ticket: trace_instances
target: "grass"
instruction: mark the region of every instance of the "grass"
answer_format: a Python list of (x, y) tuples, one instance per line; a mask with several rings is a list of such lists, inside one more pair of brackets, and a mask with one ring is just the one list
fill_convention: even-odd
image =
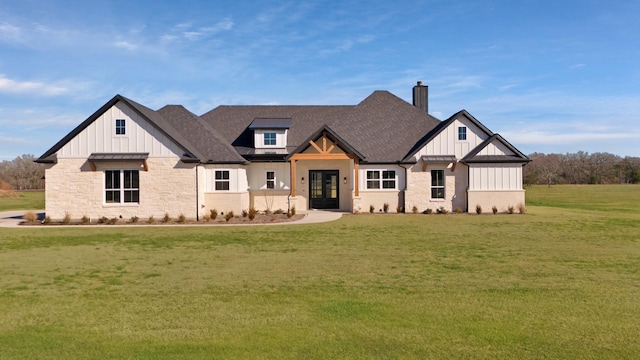
[[(618, 192), (617, 187), (570, 187), (529, 188), (528, 197), (539, 205), (528, 204), (528, 215), (425, 215), (419, 214), (355, 215), (327, 224), (266, 227), (60, 228), (0, 229), (0, 347), (3, 359), (56, 358), (112, 359), (119, 358), (207, 358), (297, 359), (358, 358), (414, 359), (471, 358), (589, 358), (632, 359), (640, 352), (640, 306), (640, 211), (640, 187), (628, 187), (622, 202), (615, 194), (603, 197), (617, 203), (591, 209), (594, 193)], [(565, 199), (555, 191), (566, 191), (570, 199)]]
[(16, 198), (0, 198), (0, 211), (21, 210), (39, 210), (45, 208), (45, 200), (44, 191), (32, 191), (30, 192), (17, 192), (20, 196)]

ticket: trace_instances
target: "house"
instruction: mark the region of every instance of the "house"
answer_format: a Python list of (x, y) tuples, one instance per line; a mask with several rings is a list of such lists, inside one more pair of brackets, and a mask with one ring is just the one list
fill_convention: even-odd
[(46, 164), (46, 213), (53, 219), (62, 219), (67, 212), (73, 217), (161, 217), (166, 213), (197, 219), (213, 209), (238, 212), (252, 207), (258, 210), (295, 209), (302, 212), (312, 209), (333, 209), (350, 212), (380, 211), (387, 203), (390, 213), (402, 209), (438, 209), (472, 211), (479, 205), (486, 211), (495, 206), (501, 211), (525, 202), (521, 168), (530, 160), (502, 137), (492, 132), (464, 109), (443, 121), (428, 114), (428, 87), (419, 82), (413, 89), (413, 105), (386, 91), (376, 91), (356, 105), (322, 106), (220, 106), (198, 117), (180, 105), (169, 105), (155, 111), (120, 95), (115, 96), (35, 161)]

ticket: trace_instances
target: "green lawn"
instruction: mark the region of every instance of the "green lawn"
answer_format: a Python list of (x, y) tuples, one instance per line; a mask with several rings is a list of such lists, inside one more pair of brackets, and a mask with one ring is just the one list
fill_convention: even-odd
[[(583, 358), (635, 359), (640, 352), (640, 187), (529, 187), (528, 215), (353, 215), (328, 224), (251, 227), (184, 227), (54, 228), (0, 229), (0, 359), (48, 358), (117, 359), (123, 358), (236, 359), (416, 359), (471, 358), (532, 359)], [(596, 203), (598, 198), (607, 199), (616, 204)]]
[(0, 198), (0, 211), (17, 210), (39, 210), (45, 208), (45, 200), (44, 191), (33, 191), (31, 192), (19, 192), (20, 197), (14, 198)]

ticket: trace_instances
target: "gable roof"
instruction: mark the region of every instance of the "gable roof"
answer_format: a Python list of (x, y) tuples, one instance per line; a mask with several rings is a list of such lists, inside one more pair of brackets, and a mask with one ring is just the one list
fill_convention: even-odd
[(409, 152), (403, 157), (403, 162), (408, 162), (415, 161), (413, 158), (417, 152), (425, 146), (431, 141), (452, 123), (458, 118), (462, 115), (465, 117), (489, 136), (492, 136), (493, 134), (489, 129), (482, 124), (474, 117), (464, 109), (454, 114), (444, 121), (440, 123), (429, 132), (413, 146)]
[(289, 159), (293, 154), (301, 153), (311, 146), (310, 142), (315, 140), (319, 138), (323, 133), (326, 133), (332, 142), (346, 153), (355, 155), (357, 157), (361, 160), (364, 159), (364, 156), (343, 139), (334, 131), (330, 127), (325, 124), (313, 134), (304, 141), (285, 158)]
[(251, 153), (254, 140), (250, 125), (256, 118), (285, 118), (290, 120), (287, 142), (287, 154), (307, 142), (310, 135), (316, 133), (318, 128), (326, 125), (347, 144), (358, 151), (366, 162), (397, 163), (410, 148), (422, 135), (438, 125), (440, 121), (387, 91), (376, 91), (356, 105), (319, 106), (315, 105), (277, 106), (220, 106), (202, 115), (202, 119), (213, 127), (242, 154)]
[[(460, 161), (464, 163), (526, 163), (531, 161), (529, 158), (518, 150), (508, 142), (499, 134), (494, 134), (484, 141), (462, 159)], [(508, 148), (514, 155), (476, 155), (494, 141), (497, 141)]]
[(45, 163), (51, 163), (56, 161), (55, 154), (65, 145), (97, 119), (110, 108), (119, 102), (123, 102), (141, 117), (147, 121), (161, 133), (174, 142), (184, 150), (182, 157), (184, 161), (192, 161), (199, 157), (196, 148), (188, 141), (172, 126), (161, 116), (154, 111), (144, 106), (122, 96), (118, 94), (115, 96), (69, 133), (43, 154), (36, 162)]

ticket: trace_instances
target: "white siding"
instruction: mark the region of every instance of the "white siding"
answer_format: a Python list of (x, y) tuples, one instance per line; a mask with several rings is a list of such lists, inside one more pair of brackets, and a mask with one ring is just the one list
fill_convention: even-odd
[[(438, 135), (416, 154), (416, 161), (423, 155), (455, 155), (457, 159), (461, 159), (485, 140), (488, 138), (488, 135), (462, 114), (460, 117), (455, 119), (448, 127), (442, 130)], [(467, 139), (462, 141), (458, 140), (458, 127), (465, 126), (467, 129)]]
[(469, 185), (470, 190), (522, 190), (522, 164), (483, 164), (481, 165), (470, 165), (469, 170), (469, 174), (470, 178)]
[(266, 162), (264, 163), (252, 163), (247, 167), (248, 183), (251, 191), (258, 190), (266, 190), (266, 171), (274, 171), (276, 180), (275, 186), (275, 190), (290, 190), (290, 164), (283, 162)]
[[(359, 186), (360, 192), (397, 192), (405, 189), (405, 170), (402, 166), (396, 165), (360, 165), (359, 176)], [(396, 189), (367, 189), (367, 171), (376, 170), (380, 171), (389, 170), (395, 170), (396, 179)]]
[[(267, 130), (259, 129), (255, 129), (254, 132), (254, 146), (256, 149), (261, 148), (286, 148), (287, 129), (271, 129)], [(264, 145), (264, 132), (276, 133), (276, 145)]]
[[(182, 156), (183, 150), (170, 140), (149, 123), (143, 119), (124, 103), (118, 102), (100, 116), (92, 123), (60, 149), (57, 154), (59, 158), (87, 158), (91, 153), (98, 152), (148, 152), (150, 157), (167, 157)], [(115, 128), (116, 119), (124, 119), (126, 123), (126, 131), (124, 135), (116, 135)]]
[[(205, 192), (227, 193), (242, 192), (248, 192), (247, 172), (245, 167), (241, 165), (207, 165), (205, 168)], [(225, 170), (229, 171), (229, 191), (215, 191), (215, 170)]]
[(503, 144), (498, 141), (493, 141), (481, 150), (477, 155), (516, 155), (510, 150)]

